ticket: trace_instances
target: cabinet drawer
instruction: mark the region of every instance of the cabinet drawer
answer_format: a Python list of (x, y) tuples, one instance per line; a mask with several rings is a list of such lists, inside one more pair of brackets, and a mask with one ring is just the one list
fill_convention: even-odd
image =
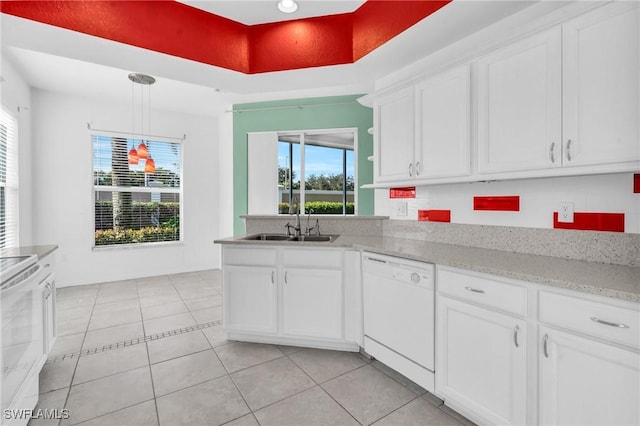
[(640, 311), (572, 296), (542, 291), (539, 294), (539, 318), (541, 322), (580, 332), (591, 336), (637, 348), (640, 347)]
[(526, 317), (527, 299), (527, 291), (526, 287), (504, 282), (494, 277), (471, 273), (464, 273), (444, 268), (438, 267), (437, 272), (437, 288), (440, 293), (498, 309), (503, 311), (512, 313)]
[(277, 252), (275, 248), (263, 248), (242, 246), (237, 248), (227, 247), (223, 247), (223, 264), (228, 265), (243, 265), (266, 266), (275, 266), (277, 259), (276, 254)]
[(285, 267), (297, 266), (319, 268), (341, 268), (343, 252), (342, 250), (328, 250), (306, 249), (301, 248), (297, 249), (283, 249), (283, 263)]

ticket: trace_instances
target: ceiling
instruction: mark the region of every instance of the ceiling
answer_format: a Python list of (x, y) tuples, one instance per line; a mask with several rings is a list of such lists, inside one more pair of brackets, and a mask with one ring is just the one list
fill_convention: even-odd
[[(157, 82), (153, 87), (153, 107), (202, 115), (217, 115), (234, 103), (253, 102), (267, 100), (363, 93), (372, 92), (375, 81), (485, 27), (536, 3), (527, 1), (507, 1), (455, 0), (449, 4), (400, 34), (354, 63), (349, 64), (256, 74), (245, 74), (140, 48), (5, 14), (1, 14), (2, 44), (3, 53), (32, 87), (94, 98), (98, 97), (115, 102), (131, 102), (131, 87), (127, 76), (129, 72), (142, 72), (156, 76)], [(246, 24), (279, 18), (274, 13), (276, 1), (215, 0), (186, 3)], [(340, 13), (359, 5), (361, 1), (301, 1), (300, 13), (325, 14)]]
[(236, 0), (232, 1), (226, 0), (176, 0), (182, 3), (248, 25), (252, 25), (297, 19), (353, 12), (363, 4), (365, 0), (296, 0), (299, 6), (297, 11), (291, 14), (284, 14), (277, 9), (277, 0)]

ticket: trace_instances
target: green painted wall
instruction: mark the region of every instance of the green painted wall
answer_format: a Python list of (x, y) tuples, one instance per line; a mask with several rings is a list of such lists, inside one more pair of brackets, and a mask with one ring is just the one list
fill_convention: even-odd
[[(301, 130), (358, 127), (358, 136), (357, 181), (359, 186), (373, 182), (373, 164), (366, 159), (373, 154), (373, 142), (368, 130), (373, 124), (373, 114), (372, 109), (359, 105), (356, 101), (361, 95), (284, 100), (268, 102), (239, 104), (234, 105), (233, 110), (244, 110), (240, 112), (233, 112), (233, 137), (234, 141), (233, 152), (234, 163), (233, 168), (234, 202), (234, 235), (244, 234), (244, 222), (239, 216), (247, 213), (247, 132)], [(374, 191), (370, 189), (358, 189), (358, 214), (363, 215), (374, 215)], [(268, 108), (307, 105), (321, 105), (318, 106), (298, 108), (264, 109)], [(254, 109), (257, 111), (245, 111)]]

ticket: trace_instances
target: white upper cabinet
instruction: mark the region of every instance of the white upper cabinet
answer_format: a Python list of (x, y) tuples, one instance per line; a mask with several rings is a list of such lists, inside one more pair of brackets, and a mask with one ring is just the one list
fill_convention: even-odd
[(414, 117), (414, 101), (413, 88), (406, 88), (387, 96), (376, 99), (374, 103), (374, 118), (376, 129), (374, 135), (375, 142), (374, 155), (374, 162), (376, 182), (387, 182), (407, 180), (413, 177), (414, 171), (414, 142), (415, 138)]
[(560, 163), (561, 126), (561, 32), (558, 27), (524, 40), (514, 43), (477, 60), (478, 87), (478, 171), (482, 173), (533, 170), (555, 167)]
[(435, 178), (459, 176), (465, 176), (470, 174), (470, 159), (469, 155), (470, 147), (470, 65), (465, 65), (434, 77), (423, 80), (416, 85), (416, 119), (417, 129), (415, 173), (415, 178)]
[(639, 55), (640, 47), (640, 9), (636, 2), (611, 3), (563, 24), (564, 77), (563, 81), (564, 101), (564, 116), (563, 139), (564, 145), (563, 166), (579, 166), (597, 164), (635, 162), (637, 167), (640, 159), (640, 111), (639, 107), (640, 91), (639, 83), (640, 79)]

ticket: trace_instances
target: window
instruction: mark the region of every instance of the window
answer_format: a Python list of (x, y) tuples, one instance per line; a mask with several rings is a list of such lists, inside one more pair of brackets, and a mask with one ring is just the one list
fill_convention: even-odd
[(17, 119), (4, 108), (0, 108), (0, 247), (14, 247), (18, 245), (18, 160), (17, 137)]
[(137, 148), (142, 141), (138, 139), (100, 135), (93, 135), (93, 176), (95, 211), (95, 246), (169, 242), (181, 240), (182, 158), (182, 143), (150, 140), (145, 142), (150, 156), (155, 161), (155, 171), (151, 173), (145, 172), (145, 160), (140, 159), (137, 165), (129, 164), (128, 153), (131, 148)]
[(294, 134), (278, 134), (278, 161), (279, 213), (284, 214), (289, 213), (290, 200), (298, 202), (305, 206), (301, 212), (319, 214), (355, 214), (355, 161), (354, 150), (356, 133), (351, 130), (337, 133), (309, 132)]

